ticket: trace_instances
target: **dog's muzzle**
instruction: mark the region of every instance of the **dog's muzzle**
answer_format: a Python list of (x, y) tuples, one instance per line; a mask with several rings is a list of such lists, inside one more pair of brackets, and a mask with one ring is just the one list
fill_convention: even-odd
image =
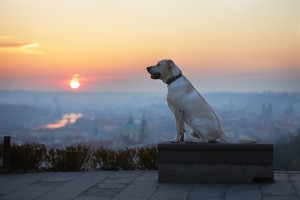
[(151, 78), (154, 79), (159, 79), (161, 77), (161, 73), (157, 72), (153, 73), (151, 71), (151, 67), (147, 67), (147, 71), (151, 74)]

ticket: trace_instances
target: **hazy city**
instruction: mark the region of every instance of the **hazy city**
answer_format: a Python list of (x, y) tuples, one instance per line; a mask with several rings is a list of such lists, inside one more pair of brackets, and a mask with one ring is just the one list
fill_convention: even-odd
[[(41, 143), (50, 148), (63, 148), (70, 145), (81, 144), (92, 146), (103, 146), (118, 149), (130, 147), (138, 147), (156, 144), (161, 141), (167, 141), (175, 136), (175, 119), (168, 107), (163, 93), (86, 93), (64, 92), (35, 92), (16, 90), (0, 90), (0, 136), (8, 135), (22, 140), (12, 139), (14, 143), (30, 142)], [(225, 131), (232, 138), (252, 138), (257, 140), (261, 143), (275, 143), (285, 137), (295, 136), (300, 128), (300, 93), (277, 93), (268, 91), (259, 93), (231, 93), (227, 92), (217, 93), (204, 93), (203, 95), (218, 115)], [(186, 126), (187, 132), (185, 137), (189, 137), (189, 130)]]
[[(259, 199), (263, 200), (278, 199), (300, 199), (300, 0), (250, 0), (168, 1), (112, 0), (108, 1), (90, 0), (63, 1), (59, 0), (0, 0), (0, 199), (10, 199), (38, 200), (45, 199), (82, 200), (105, 199), (189, 199)], [(200, 98), (194, 90), (195, 88), (205, 99)], [(175, 132), (185, 132), (183, 138)]]

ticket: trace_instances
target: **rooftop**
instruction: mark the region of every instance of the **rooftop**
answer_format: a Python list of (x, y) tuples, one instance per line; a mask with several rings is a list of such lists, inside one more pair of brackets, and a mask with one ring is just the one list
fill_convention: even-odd
[(107, 200), (111, 199), (115, 200), (120, 199), (124, 200), (128, 199), (132, 200), (153, 199), (157, 200), (162, 199), (220, 199), (237, 199), (250, 200), (261, 199), (265, 200), (284, 199), (294, 200), (300, 199), (300, 172), (280, 171), (275, 171), (275, 181), (271, 183), (232, 184), (161, 184), (157, 182), (157, 171), (135, 171), (109, 171), (67, 172), (55, 172), (37, 173), (15, 174), (0, 174), (0, 200), (16, 200), (20, 199), (25, 200), (29, 200), (33, 199), (38, 200), (60, 200), (58, 199), (67, 200)]

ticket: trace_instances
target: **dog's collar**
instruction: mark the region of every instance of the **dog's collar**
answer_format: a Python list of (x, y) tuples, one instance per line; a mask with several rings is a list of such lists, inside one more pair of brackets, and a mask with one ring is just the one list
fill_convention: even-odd
[(169, 85), (170, 84), (179, 78), (183, 76), (181, 72), (180, 74), (167, 80), (166, 83), (167, 84)]

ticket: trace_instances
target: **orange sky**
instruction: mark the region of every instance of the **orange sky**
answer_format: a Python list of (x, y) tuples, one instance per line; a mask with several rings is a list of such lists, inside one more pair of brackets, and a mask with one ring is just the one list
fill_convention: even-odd
[(70, 90), (68, 82), (74, 74), (79, 74), (81, 83), (80, 91), (164, 91), (166, 87), (159, 82), (151, 80), (145, 69), (147, 66), (155, 64), (159, 60), (165, 58), (173, 59), (181, 68), (183, 72), (200, 91), (260, 91), (264, 90), (285, 91), (300, 91), (300, 0), (189, 0), (185, 1), (173, 0), (153, 0), (149, 1), (133, 0), (49, 0), (38, 1), (34, 0), (0, 0), (0, 89), (49, 90), (53, 91)]

